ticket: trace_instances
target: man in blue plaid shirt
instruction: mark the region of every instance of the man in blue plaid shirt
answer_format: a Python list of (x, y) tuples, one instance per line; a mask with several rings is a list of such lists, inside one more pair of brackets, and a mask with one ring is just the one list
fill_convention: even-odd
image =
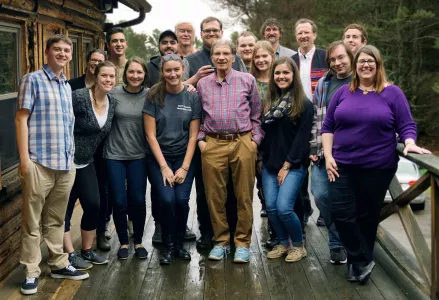
[(72, 91), (63, 72), (64, 68), (72, 58), (72, 41), (63, 35), (54, 35), (47, 40), (45, 52), (47, 63), (42, 69), (25, 75), (20, 86), (17, 102), (16, 125), (17, 141), (20, 158), (19, 172), (22, 180), (23, 195), (21, 249), (20, 262), (26, 266), (26, 278), (20, 291), (26, 295), (37, 293), (38, 279), (41, 272), (39, 265), (41, 260), (40, 241), (40, 221), (42, 224), (42, 234), (50, 253), (48, 264), (51, 269), (51, 277), (79, 280), (89, 277), (88, 273), (78, 271), (72, 267), (63, 251), (64, 218), (69, 196), (75, 177), (75, 167), (73, 162), (74, 150), (74, 139), (73, 135), (74, 119), (72, 104)]

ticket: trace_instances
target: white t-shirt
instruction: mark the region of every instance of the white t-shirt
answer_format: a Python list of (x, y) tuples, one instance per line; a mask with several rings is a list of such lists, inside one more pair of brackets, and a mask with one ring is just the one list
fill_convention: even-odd
[(300, 62), (300, 75), (302, 84), (305, 94), (306, 95), (308, 99), (312, 101), (312, 97), (311, 76), (311, 71), (313, 56), (315, 52), (316, 48), (314, 46), (309, 52), (304, 55), (301, 53), (300, 49), (298, 49), (298, 53)]

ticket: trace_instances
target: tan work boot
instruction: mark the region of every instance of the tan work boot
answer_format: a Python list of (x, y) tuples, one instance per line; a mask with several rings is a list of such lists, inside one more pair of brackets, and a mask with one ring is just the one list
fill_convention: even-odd
[(276, 245), (272, 250), (267, 253), (267, 258), (272, 259), (280, 258), (286, 255), (290, 249), (290, 246)]
[(288, 252), (288, 254), (286, 258), (285, 259), (286, 262), (295, 262), (299, 261), (303, 258), (307, 256), (307, 252), (304, 246), (300, 246), (302, 247), (292, 247)]

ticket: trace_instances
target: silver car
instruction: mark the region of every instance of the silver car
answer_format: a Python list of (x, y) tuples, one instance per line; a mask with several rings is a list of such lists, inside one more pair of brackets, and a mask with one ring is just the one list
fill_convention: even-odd
[[(414, 163), (402, 157), (400, 157), (397, 170), (396, 175), (401, 186), (403, 190), (407, 189), (418, 180), (421, 176), (418, 166)], [(410, 202), (412, 209), (417, 210), (421, 210), (425, 208), (425, 192)], [(384, 202), (388, 203), (392, 201), (389, 191), (387, 191)]]

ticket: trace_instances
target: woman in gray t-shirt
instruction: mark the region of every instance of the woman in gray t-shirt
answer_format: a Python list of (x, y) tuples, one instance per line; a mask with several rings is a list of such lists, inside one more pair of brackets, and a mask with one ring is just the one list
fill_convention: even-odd
[(124, 86), (117, 86), (110, 94), (115, 98), (117, 103), (112, 128), (104, 146), (103, 156), (106, 160), (108, 172), (109, 190), (113, 204), (113, 218), (121, 246), (117, 254), (119, 259), (127, 259), (129, 242), (127, 231), (127, 211), (133, 223), (133, 236), (135, 247), (135, 253), (138, 258), (147, 258), (147, 251), (142, 245), (142, 239), (146, 216), (146, 204), (145, 200), (147, 175), (146, 171), (145, 156), (146, 141), (143, 126), (143, 120), (142, 109), (147, 91), (143, 86), (146, 73), (146, 66), (143, 60), (137, 56), (127, 62), (123, 75)]
[(189, 200), (194, 176), (194, 172), (191, 163), (195, 148), (200, 125), (201, 109), (200, 99), (197, 93), (189, 92), (182, 82), (182, 76), (184, 72), (184, 66), (180, 57), (175, 54), (169, 54), (162, 57), (161, 78), (159, 82), (150, 89), (143, 109), (145, 129), (148, 145), (146, 153), (149, 178), (152, 187), (156, 189), (160, 203), (160, 210), (162, 234), (162, 239), (166, 249), (160, 257), (160, 265), (169, 265), (175, 257), (186, 260), (191, 260), (190, 254), (183, 247), (183, 242), (189, 210)]

